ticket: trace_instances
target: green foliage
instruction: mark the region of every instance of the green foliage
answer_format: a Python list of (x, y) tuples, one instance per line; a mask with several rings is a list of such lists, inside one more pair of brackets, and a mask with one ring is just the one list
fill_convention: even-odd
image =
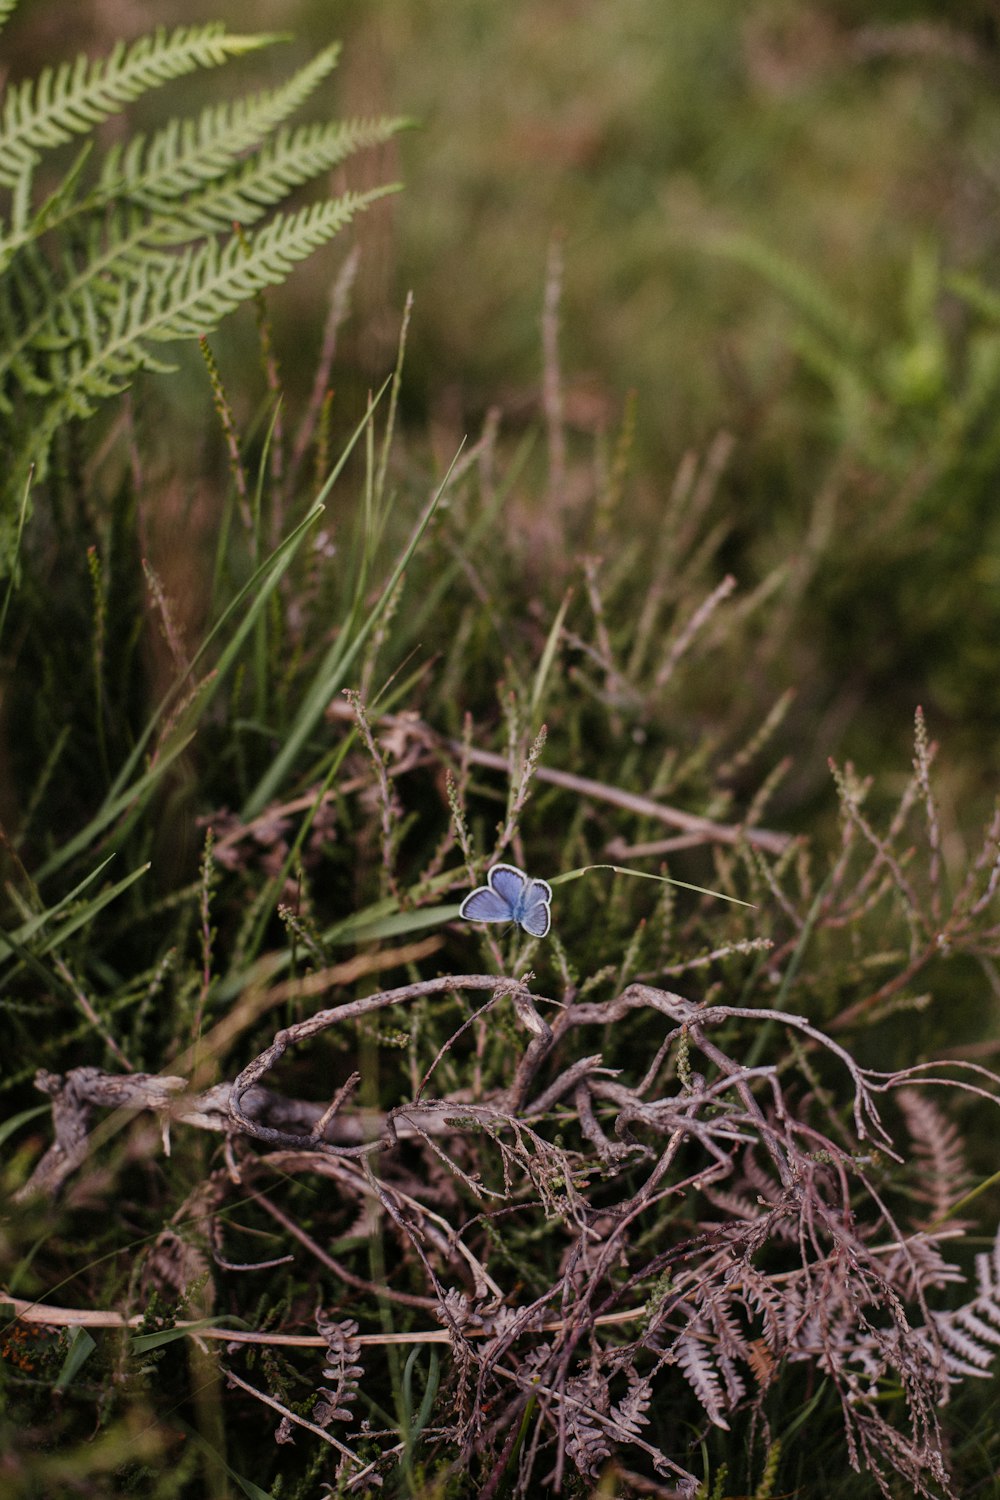
[[(105, 1323), (63, 1332), (1, 1315), (0, 1443), (10, 1495), (295, 1496), (350, 1493), (340, 1442), (394, 1495), (536, 1494), (559, 1459), (566, 1493), (629, 1496), (675, 1485), (656, 1452), (702, 1476), (704, 1496), (874, 1495), (874, 1458), (908, 1465), (892, 1492), (919, 1493), (944, 1451), (959, 1494), (993, 1481), (998, 1448), (990, 1382), (1000, 1251), (993, 1249), (996, 1081), (968, 1064), (992, 1049), (1000, 876), (996, 819), (982, 832), (966, 806), (948, 742), (939, 755), (898, 669), (871, 712), (909, 744), (853, 769), (817, 712), (845, 659), (863, 676), (876, 641), (824, 612), (831, 594), (859, 608), (861, 568), (883, 582), (872, 606), (911, 651), (941, 573), (924, 561), (922, 615), (896, 590), (941, 514), (983, 516), (995, 424), (996, 302), (977, 277), (949, 278), (922, 240), (905, 288), (873, 312), (794, 248), (778, 257), (751, 233), (721, 244), (698, 272), (768, 280), (794, 310), (799, 358), (780, 407), (797, 446), (906, 494), (880, 535), (864, 488), (839, 537), (821, 498), (804, 541), (787, 506), (765, 536), (734, 497), (770, 478), (723, 437), (664, 474), (643, 464), (644, 425), (633, 410), (588, 441), (562, 426), (568, 392), (548, 356), (544, 438), (490, 417), (457, 456), (410, 425), (398, 368), (379, 395), (330, 415), (328, 346), (303, 416), (272, 362), (264, 287), (360, 204), (347, 196), (271, 215), (286, 194), (394, 126), (285, 124), (334, 64), (327, 48), (283, 85), (66, 162), (66, 132), (91, 145), (95, 112), (149, 89), (173, 38), (14, 86), (23, 152), (38, 154), (7, 224), (5, 422), (22, 468), (47, 445), (46, 526), (26, 527), (4, 603), (0, 885), (1, 1294), (98, 1314)], [(627, 166), (609, 190), (630, 227), (627, 326), (647, 321), (657, 154), (707, 164), (718, 114), (735, 133), (754, 113), (734, 79), (733, 5), (670, 8), (671, 52), (650, 71), (685, 93), (688, 134), (641, 143), (621, 99), (650, 85), (645, 0), (581, 28), (592, 78), (618, 29), (628, 43), (616, 118)], [(229, 392), (224, 354), (205, 345), (204, 427), (214, 401), (222, 432), (189, 494), (156, 464), (160, 341), (192, 335), (247, 295), (257, 299), (267, 380)], [(456, 922), (458, 900), (497, 854), (554, 881), (553, 934), (543, 943)], [(922, 1407), (919, 1329), (938, 1329), (963, 1385)], [(861, 1138), (847, 1068), (853, 1053), (903, 1160)], [(288, 1049), (243, 1102), (249, 1125), (233, 1132), (231, 1081), (279, 1037)], [(484, 260), (430, 332), (445, 348), (473, 295), (498, 295)], [(458, 5), (447, 19), (462, 47), (519, 13)], [(478, 185), (495, 228), (516, 192), (547, 194), (539, 156), (504, 197)], [(130, 382), (135, 400), (114, 441), (90, 418)], [(747, 131), (726, 171), (749, 173), (770, 152)], [(635, 982), (680, 1011), (614, 1004)], [(544, 21), (541, 51), (569, 75), (557, 22)], [(323, 1114), (342, 1153), (321, 1155), (308, 1133)], [(910, 1095), (881, 1093), (887, 1074), (913, 1067)], [(521, 71), (501, 67), (482, 87), (527, 88)], [(950, 1096), (938, 1083), (963, 1077), (993, 1096)], [(356, 1154), (392, 1120), (396, 1138), (370, 1159)], [(862, 1442), (862, 1473), (851, 1467), (843, 1424)], [(696, 888), (720, 889), (754, 906), (709, 901)], [(531, 63), (535, 13), (514, 54)], [(619, 865), (685, 882), (618, 878)], [(382, 990), (416, 988), (387, 1015)], [(316, 1015), (357, 1004), (327, 1029)], [(262, 1119), (286, 1138), (254, 1138)]]
[[(225, 315), (267, 287), (283, 282), (291, 268), (343, 229), (351, 219), (388, 189), (352, 192), (273, 215), (255, 232), (247, 232), (298, 187), (314, 181), (358, 149), (387, 141), (403, 122), (387, 119), (291, 126), (287, 122), (337, 63), (338, 48), (328, 46), (281, 87), (204, 109), (195, 117), (170, 119), (151, 135), (134, 134), (109, 148), (94, 168), (96, 126), (146, 94), (197, 69), (212, 68), (273, 43), (274, 37), (230, 35), (218, 24), (156, 32), (93, 62), (84, 56), (6, 89), (0, 122), (0, 185), (7, 208), (0, 224), (0, 440), (7, 459), (0, 497), (0, 573), (13, 567), (24, 488), (44, 477), (54, 435), (69, 418), (85, 419), (127, 386), (139, 369), (167, 371), (157, 345), (210, 333)], [(60, 164), (58, 149), (79, 139), (84, 142), (68, 167)]]
[[(577, 1117), (571, 1093), (520, 1117), (512, 1095), (532, 1030), (495, 991), (495, 975), (525, 975), (560, 1015), (594, 1007), (578, 1046), (546, 1065), (535, 1090), (586, 1060), (620, 1092), (659, 1055), (667, 1108), (716, 1088), (704, 1129), (723, 1129), (731, 1102), (688, 1028), (664, 1051), (662, 1026), (638, 1008), (602, 1021), (615, 996), (636, 979), (705, 1002), (771, 1010), (766, 1026), (734, 1017), (713, 1034), (746, 1068), (812, 1102), (807, 1144), (844, 1127), (843, 1067), (802, 1045), (783, 1015), (850, 1029), (857, 1048), (907, 1063), (940, 1050), (975, 1006), (974, 966), (996, 949), (994, 844), (946, 881), (926, 730), (918, 723), (914, 777), (892, 808), (848, 769), (837, 775), (845, 831), (836, 853), (782, 844), (763, 824), (780, 779), (766, 764), (784, 712), (754, 691), (720, 707), (716, 684), (747, 668), (746, 622), (770, 606), (719, 583), (712, 461), (676, 483), (661, 531), (628, 533), (629, 488), (590, 462), (587, 502), (554, 536), (519, 453), (489, 429), (443, 480), (392, 459), (395, 404), (369, 405), (352, 439), (365, 456), (354, 511), (314, 503), (273, 549), (266, 542), (285, 470), (259, 455), (258, 498), (243, 530), (236, 491), (218, 498), (213, 583), (196, 650), (168, 630), (169, 685), (152, 692), (146, 667), (115, 709), (80, 676), (80, 659), (107, 685), (136, 674), (136, 636), (151, 654), (155, 627), (141, 616), (137, 496), (104, 494), (98, 466), (88, 508), (56, 557), (29, 537), (9, 622), (18, 657), (8, 692), (21, 735), (9, 748), (22, 806), (38, 809), (5, 842), (4, 1032), (7, 1190), (34, 1183), (11, 1220), (8, 1294), (55, 1301), (66, 1277), (83, 1305), (148, 1315), (130, 1338), (103, 1329), (30, 1370), (7, 1363), (6, 1388), (29, 1433), (61, 1378), (65, 1405), (53, 1442), (103, 1494), (124, 1493), (126, 1467), (184, 1450), (185, 1464), (161, 1465), (165, 1497), (203, 1494), (207, 1482), (312, 1497), (319, 1426), (402, 1493), (470, 1495), (554, 1443), (547, 1409), (482, 1374), (507, 1423), (488, 1427), (474, 1461), (457, 1467), (456, 1411), (466, 1410), (461, 1361), (419, 1341), (443, 1295), (475, 1292), (437, 1225), (450, 1217), (511, 1308), (567, 1306), (555, 1294), (581, 1207), (611, 1227), (617, 1196), (639, 1190), (652, 1114), (617, 1132), (612, 1092)], [(774, 1323), (745, 1327), (734, 1306), (720, 1314), (730, 1358), (749, 1359), (776, 1438), (755, 1447), (726, 1429), (712, 1337), (701, 1330), (658, 1375), (616, 1373), (643, 1338), (677, 1338), (688, 1219), (754, 1237), (754, 1195), (783, 1224), (787, 1205), (760, 1164), (651, 1203), (601, 1282), (600, 1296), (629, 1315), (569, 1363), (574, 1401), (605, 1358), (607, 1409), (626, 1450), (634, 1437), (688, 1465), (706, 1409), (713, 1423), (705, 1492), (779, 1494), (816, 1448), (799, 1423), (802, 1384), (777, 1371)], [(236, 1136), (237, 1185), (197, 1121), (211, 1105), (174, 1113), (169, 1158), (114, 1091), (152, 1088), (164, 1116), (180, 1090), (231, 1079), (250, 1057), (322, 1006), (410, 978), (436, 987), (395, 1014), (340, 1025), (284, 1059), (281, 1088), (319, 1110), (338, 1094), (345, 1114), (366, 1120), (414, 1097), (451, 1099), (447, 1139), (380, 1155), (379, 1177), (341, 1176), (338, 1194), (318, 1193), (293, 1160)], [(459, 927), (454, 904), (501, 838), (555, 884), (553, 936), (543, 944)], [(43, 1157), (49, 1130), (30, 1110), (35, 1068), (58, 1080), (80, 1065), (106, 1089), (83, 1158)], [(879, 1161), (878, 1191), (905, 1210), (931, 1177), (946, 1212), (959, 1177), (957, 1144), (930, 1118), (915, 1173)], [(414, 1257), (405, 1220), (362, 1214), (361, 1181), (408, 1194), (408, 1216), (429, 1213), (427, 1247)], [(606, 852), (618, 862), (659, 867), (756, 903), (732, 907), (656, 881), (617, 879)], [(52, 568), (61, 579), (67, 652), (37, 648)], [(569, 1460), (594, 1477), (609, 1448), (601, 1429), (570, 1423)], [(794, 1275), (779, 1233), (746, 1250), (745, 1274)], [(836, 1405), (818, 1408), (831, 1487), (846, 1469)], [(720, 843), (680, 833), (656, 815), (663, 809), (730, 828)], [(864, 1219), (871, 1163), (860, 1152), (836, 1158), (858, 1188), (852, 1212)], [(266, 1343), (271, 1334), (312, 1328), (317, 1306), (327, 1352)], [(275, 1446), (261, 1396), (312, 1427)], [(55, 1482), (29, 1438), (11, 1438), (25, 1481)], [(503, 1347), (505, 1371), (548, 1347), (532, 1328)], [(180, 1320), (205, 1339), (220, 1325), (232, 1347), (197, 1356)], [(148, 566), (149, 608), (169, 622), (173, 602)], [(47, 743), (60, 710), (75, 730), (68, 747)], [(108, 1438), (96, 1456), (81, 1447), (97, 1415)], [(483, 968), (478, 995), (448, 977), (476, 966)], [(124, 1216), (93, 1212), (111, 1181)], [(50, 1171), (67, 1186), (61, 1202), (37, 1193)], [(400, 971), (382, 982), (363, 975), (368, 958)], [(688, 1143), (679, 1170), (697, 1179), (697, 1143)], [(556, 878), (587, 863), (604, 867), (576, 880)], [(687, 1296), (714, 1286), (711, 1263)], [(233, 407), (215, 371), (218, 410)], [(608, 556), (587, 549), (601, 527)], [(10, 1361), (25, 1347), (8, 1328)], [(242, 455), (251, 444), (223, 424)]]
[[(976, 276), (942, 273), (936, 248), (926, 239), (915, 244), (896, 300), (869, 317), (804, 268), (757, 239), (742, 234), (713, 241), (714, 253), (753, 270), (784, 298), (795, 316), (788, 335), (804, 378), (787, 399), (799, 407), (799, 425), (812, 421), (826, 471), (826, 556), (813, 562), (816, 642), (825, 660), (842, 674), (865, 682), (865, 695), (905, 711), (907, 695), (918, 693), (937, 713), (965, 726), (1000, 727), (1000, 708), (993, 644), (1000, 633), (997, 582), (1000, 577), (1000, 530), (995, 502), (995, 480), (1000, 453), (1000, 301)], [(850, 539), (850, 567), (836, 566), (841, 539)], [(826, 395), (815, 401), (816, 381)]]
[[(562, 341), (569, 443), (611, 426), (630, 388), (638, 406), (635, 506), (644, 518), (658, 507), (659, 477), (687, 447), (702, 450), (720, 426), (735, 439), (727, 473), (726, 564), (748, 587), (791, 565), (810, 611), (790, 659), (771, 658), (775, 692), (795, 684), (789, 743), (804, 744), (820, 722), (831, 727), (830, 749), (874, 765), (888, 742), (903, 757), (914, 702), (933, 705), (969, 775), (967, 794), (988, 802), (998, 715), (992, 644), (996, 637), (996, 345), (991, 320), (958, 305), (953, 274), (995, 288), (1000, 244), (991, 151), (1000, 128), (995, 17), (977, 0), (961, 4), (788, 0), (627, 0), (612, 10), (587, 0), (580, 11), (538, 11), (526, 0), (494, 7), (458, 0), (445, 9), (403, 0), (385, 25), (379, 4), (364, 0), (350, 9), (351, 47), (375, 54), (388, 99), (428, 122), (428, 134), (401, 140), (408, 190), (394, 219), (395, 288), (419, 288), (420, 321), (408, 359), (409, 404), (461, 435), (501, 396), (515, 421), (534, 411), (538, 316), (548, 242), (559, 236), (566, 269)], [(716, 253), (738, 241), (782, 264), (787, 290), (777, 296), (749, 255)], [(357, 352), (365, 354), (380, 311), (372, 305)], [(440, 395), (441, 371), (450, 371), (448, 403)], [(825, 795), (820, 758), (812, 792)]]

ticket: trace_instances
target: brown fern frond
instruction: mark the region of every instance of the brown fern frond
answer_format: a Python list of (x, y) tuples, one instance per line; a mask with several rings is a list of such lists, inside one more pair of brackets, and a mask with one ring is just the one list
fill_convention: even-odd
[(976, 1264), (978, 1290), (976, 1297), (956, 1310), (933, 1314), (932, 1329), (942, 1347), (942, 1356), (949, 1375), (954, 1379), (962, 1377), (987, 1378), (992, 1374), (992, 1367), (1000, 1347), (1000, 1228), (990, 1253), (977, 1255)]
[(338, 1321), (327, 1317), (320, 1308), (316, 1314), (316, 1330), (326, 1341), (324, 1377), (333, 1383), (332, 1388), (319, 1386), (318, 1398), (313, 1411), (313, 1421), (324, 1429), (334, 1422), (350, 1422), (353, 1415), (349, 1407), (357, 1398), (359, 1381), (365, 1372), (361, 1362), (361, 1346), (357, 1336), (359, 1326), (355, 1320), (349, 1319)]
[(771, 1383), (774, 1378), (777, 1366), (777, 1362), (765, 1338), (756, 1338), (747, 1345), (747, 1362), (760, 1390), (765, 1390)]
[(913, 1196), (929, 1207), (927, 1221), (933, 1223), (946, 1218), (951, 1205), (964, 1195), (972, 1181), (966, 1162), (962, 1137), (956, 1125), (946, 1117), (933, 1100), (915, 1087), (897, 1089), (895, 1096), (902, 1112), (911, 1138), (914, 1158), (921, 1171), (912, 1188)]
[(714, 1352), (709, 1343), (709, 1331), (701, 1319), (692, 1319), (676, 1341), (672, 1352), (673, 1358), (690, 1384), (710, 1421), (723, 1430), (730, 1430), (724, 1415), (727, 1403)]

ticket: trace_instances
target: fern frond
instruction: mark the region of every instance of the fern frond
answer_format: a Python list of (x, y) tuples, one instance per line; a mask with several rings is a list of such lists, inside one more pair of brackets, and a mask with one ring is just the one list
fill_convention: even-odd
[(975, 1264), (980, 1299), (984, 1305), (988, 1304), (998, 1309), (996, 1321), (1000, 1322), (1000, 1231), (999, 1229), (990, 1253), (978, 1253), (975, 1258)]
[(212, 331), (225, 315), (258, 292), (281, 282), (293, 265), (342, 230), (357, 213), (392, 189), (378, 188), (365, 193), (352, 193), (277, 217), (253, 237), (233, 237), (222, 247), (213, 239), (174, 257), (147, 258), (136, 266), (133, 279), (102, 288), (62, 309), (64, 320), (54, 337), (42, 387), (59, 395), (52, 418), (57, 426), (61, 415), (91, 416), (95, 402), (124, 389), (138, 368), (164, 371), (169, 368), (149, 350), (149, 343), (197, 336)]
[(886, 1262), (886, 1278), (908, 1299), (915, 1299), (929, 1291), (953, 1283), (964, 1281), (964, 1277), (955, 1265), (945, 1258), (937, 1242), (918, 1233), (908, 1237), (906, 1241)]
[(629, 1388), (620, 1403), (611, 1407), (610, 1416), (629, 1436), (636, 1436), (649, 1421), (647, 1413), (652, 1400), (652, 1386), (649, 1377), (641, 1377), (633, 1366), (628, 1372)]
[[(284, 86), (221, 105), (209, 106), (197, 117), (172, 120), (152, 136), (137, 135), (124, 144), (113, 144), (104, 161), (96, 186), (83, 197), (73, 192), (85, 155), (35, 216), (30, 216), (30, 173), (19, 176), (15, 189), (10, 234), (0, 237), (0, 270), (23, 243), (83, 215), (102, 211), (111, 203), (130, 200), (144, 205), (153, 213), (168, 213), (175, 202), (203, 190), (207, 184), (228, 180), (226, 174), (246, 170), (248, 163), (241, 160), (298, 109), (336, 65), (341, 47), (334, 43), (298, 71)], [(215, 220), (212, 229), (231, 227), (232, 216), (226, 221)], [(185, 222), (190, 217), (190, 203), (185, 203)], [(186, 236), (182, 234), (169, 242), (180, 243)]]
[(126, 143), (113, 145), (104, 161), (96, 189), (96, 199), (105, 201), (126, 195), (144, 203), (177, 199), (199, 190), (236, 165), (242, 155), (254, 149), (301, 107), (339, 62), (340, 44), (327, 46), (278, 89), (257, 93), (225, 104), (208, 106), (197, 117), (172, 120), (152, 136), (136, 135)]
[(730, 1430), (723, 1414), (725, 1401), (718, 1371), (713, 1360), (713, 1354), (706, 1341), (707, 1329), (700, 1319), (694, 1319), (677, 1339), (673, 1351), (673, 1357), (683, 1372), (710, 1421), (723, 1430)]
[[(968, 1334), (988, 1349), (1000, 1348), (1000, 1329), (976, 1314), (975, 1308), (976, 1304), (957, 1310), (953, 1318), (953, 1325), (959, 1326)], [(996, 1356), (991, 1354), (990, 1359)]]
[(318, 1309), (316, 1315), (317, 1330), (327, 1341), (323, 1374), (326, 1379), (334, 1383), (332, 1387), (319, 1387), (312, 1420), (324, 1429), (335, 1421), (348, 1422), (354, 1417), (349, 1407), (358, 1397), (358, 1381), (365, 1372), (361, 1359), (361, 1344), (357, 1336), (359, 1324), (354, 1320), (348, 1319), (337, 1322)]
[(904, 1088), (897, 1091), (896, 1096), (913, 1143), (915, 1161), (920, 1167), (920, 1178), (912, 1189), (914, 1197), (929, 1206), (928, 1218), (933, 1221), (946, 1218), (952, 1204), (964, 1195), (970, 1183), (962, 1136), (957, 1128), (930, 1099), (915, 1088)]
[(166, 246), (189, 241), (193, 237), (229, 230), (234, 222), (246, 228), (257, 222), (270, 207), (295, 188), (333, 168), (359, 149), (385, 144), (407, 121), (386, 118), (338, 123), (321, 123), (280, 130), (261, 151), (234, 173), (205, 187), (204, 191), (176, 203), (156, 202), (145, 196), (142, 201), (160, 215), (154, 232), (149, 236), (150, 243)]
[[(778, 1348), (783, 1342), (788, 1300), (776, 1290), (768, 1278), (747, 1262), (742, 1267), (738, 1285), (735, 1289), (749, 1313), (755, 1313), (762, 1321), (765, 1340), (771, 1350)], [(793, 1313), (801, 1308), (792, 1295)]]
[(982, 1378), (989, 1376), (1000, 1344), (1000, 1229), (998, 1230), (991, 1253), (976, 1255), (977, 1296), (958, 1309), (932, 1315), (934, 1329), (942, 1346), (945, 1366), (953, 1378), (967, 1376)]
[(118, 43), (107, 57), (93, 60), (83, 55), (6, 90), (0, 122), (0, 186), (15, 188), (20, 177), (31, 171), (42, 150), (63, 145), (77, 135), (85, 134), (146, 92), (198, 68), (218, 66), (229, 59), (272, 44), (276, 37), (265, 35), (227, 35), (221, 22), (203, 26), (178, 28), (169, 34), (161, 28), (129, 45)]
[(16, 8), (18, 0), (0, 0), (0, 32), (2, 30), (10, 16)]
[(714, 1331), (717, 1340), (716, 1361), (724, 1383), (728, 1408), (733, 1408), (746, 1395), (746, 1385), (736, 1365), (737, 1360), (746, 1362), (749, 1357), (749, 1343), (743, 1331), (738, 1324), (730, 1303), (715, 1299), (704, 1308), (704, 1315)]
[(364, 193), (346, 193), (337, 199), (313, 204), (293, 214), (280, 214), (254, 236), (234, 236), (221, 248), (214, 239), (179, 256), (168, 277), (161, 278), (154, 268), (145, 285), (126, 290), (127, 302), (133, 317), (121, 327), (121, 352), (137, 340), (154, 339), (162, 341), (191, 336), (196, 337), (214, 328), (224, 316), (256, 293), (281, 282), (292, 267), (348, 225), (356, 214), (395, 189), (383, 186)]
[[(0, 340), (0, 409), (4, 409), (3, 386), (9, 371), (29, 380), (36, 394), (46, 388), (23, 355), (42, 342), (67, 342), (56, 330), (79, 323), (78, 302), (94, 294), (106, 296), (115, 283), (133, 282), (153, 265), (176, 266), (175, 258), (157, 257), (151, 247), (174, 247), (206, 234), (229, 230), (235, 221), (245, 228), (257, 221), (292, 188), (324, 173), (358, 149), (386, 142), (405, 121), (383, 119), (308, 126), (285, 132), (237, 170), (175, 204), (166, 198), (157, 204), (146, 189), (156, 174), (140, 169), (138, 197), (145, 200), (142, 210), (127, 199), (116, 211), (91, 220), (87, 242), (60, 288), (50, 287), (48, 295), (16, 318), (0, 319), (0, 328), (7, 335)], [(172, 157), (164, 173), (164, 184), (182, 183), (191, 171), (208, 169), (207, 143), (204, 155), (195, 149), (186, 158)], [(242, 133), (235, 127), (227, 147), (239, 142)], [(118, 165), (110, 181), (124, 168)]]
[(952, 1316), (935, 1318), (935, 1328), (942, 1345), (945, 1365), (952, 1374), (965, 1377), (986, 1378), (990, 1373), (989, 1367), (995, 1354), (977, 1338), (972, 1331), (967, 1330)]
[(603, 1416), (608, 1413), (610, 1402), (607, 1380), (596, 1370), (591, 1370), (570, 1380), (566, 1385), (567, 1405), (567, 1424), (566, 1441), (567, 1451), (580, 1473), (586, 1477), (596, 1477), (611, 1453), (611, 1445), (606, 1427), (594, 1419), (593, 1413)]
[[(101, 401), (124, 390), (138, 369), (167, 371), (156, 344), (212, 331), (238, 304), (284, 279), (291, 267), (335, 234), (389, 188), (328, 199), (298, 212), (278, 214), (251, 236), (245, 233), (286, 200), (290, 191), (324, 174), (360, 148), (382, 144), (405, 122), (387, 119), (291, 126), (285, 123), (335, 68), (340, 48), (327, 46), (280, 87), (211, 107), (113, 147), (94, 174), (86, 172), (93, 144), (90, 138), (40, 207), (34, 199), (34, 172), (46, 149), (91, 136), (95, 126), (151, 88), (271, 44), (276, 37), (229, 35), (221, 24), (157, 31), (96, 61), (83, 57), (8, 89), (0, 101), (0, 193), (7, 189), (6, 220), (0, 219), (0, 445), (6, 460), (0, 500), (14, 518), (30, 465), (41, 478), (54, 435), (66, 417), (89, 418)], [(8, 528), (0, 534), (0, 573), (9, 566)], [(0, 0), (0, 25), (15, 1)]]

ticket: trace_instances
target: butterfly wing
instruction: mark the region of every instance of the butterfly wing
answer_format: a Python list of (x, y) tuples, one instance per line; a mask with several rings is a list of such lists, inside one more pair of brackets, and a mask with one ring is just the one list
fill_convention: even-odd
[(488, 869), (487, 878), (490, 888), (509, 904), (513, 916), (522, 901), (529, 882), (527, 875), (518, 868), (508, 864), (497, 864)]
[(487, 873), (488, 884), (477, 888), (466, 896), (460, 906), (459, 915), (466, 920), (486, 922), (517, 922), (529, 935), (540, 938), (546, 936), (550, 928), (551, 917), (549, 906), (552, 895), (551, 887), (543, 880), (531, 880), (519, 868), (506, 864), (495, 864)]
[(489, 886), (481, 886), (469, 893), (462, 902), (459, 911), (459, 916), (465, 920), (487, 922), (511, 922), (514, 909), (511, 903)]
[(537, 879), (529, 882), (524, 894), (517, 919), (524, 930), (531, 936), (538, 938), (544, 938), (550, 930), (551, 920), (550, 904), (552, 897), (551, 887), (543, 880)]

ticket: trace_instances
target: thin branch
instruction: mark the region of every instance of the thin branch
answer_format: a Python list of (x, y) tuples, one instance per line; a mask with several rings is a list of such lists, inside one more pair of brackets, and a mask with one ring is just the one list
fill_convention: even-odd
[(360, 1464), (361, 1461), (355, 1453), (324, 1429), (294, 1413), (274, 1398), (247, 1383), (227, 1366), (221, 1366), (222, 1371), (230, 1385), (241, 1389), (259, 1401), (280, 1413), (282, 1417), (312, 1433), (334, 1448), (353, 1463)]
[[(791, 836), (770, 830), (722, 824), (607, 784), (557, 769), (540, 765), (533, 772), (537, 780), (666, 824), (696, 835), (705, 843), (738, 844), (745, 841), (770, 853), (781, 854), (791, 840)], [(385, 714), (378, 722), (391, 723), (423, 738), (428, 745), (479, 766), (510, 774), (509, 759), (500, 753), (478, 749), (441, 736), (420, 720)], [(332, 703), (327, 710), (328, 717), (347, 718), (346, 705)]]

